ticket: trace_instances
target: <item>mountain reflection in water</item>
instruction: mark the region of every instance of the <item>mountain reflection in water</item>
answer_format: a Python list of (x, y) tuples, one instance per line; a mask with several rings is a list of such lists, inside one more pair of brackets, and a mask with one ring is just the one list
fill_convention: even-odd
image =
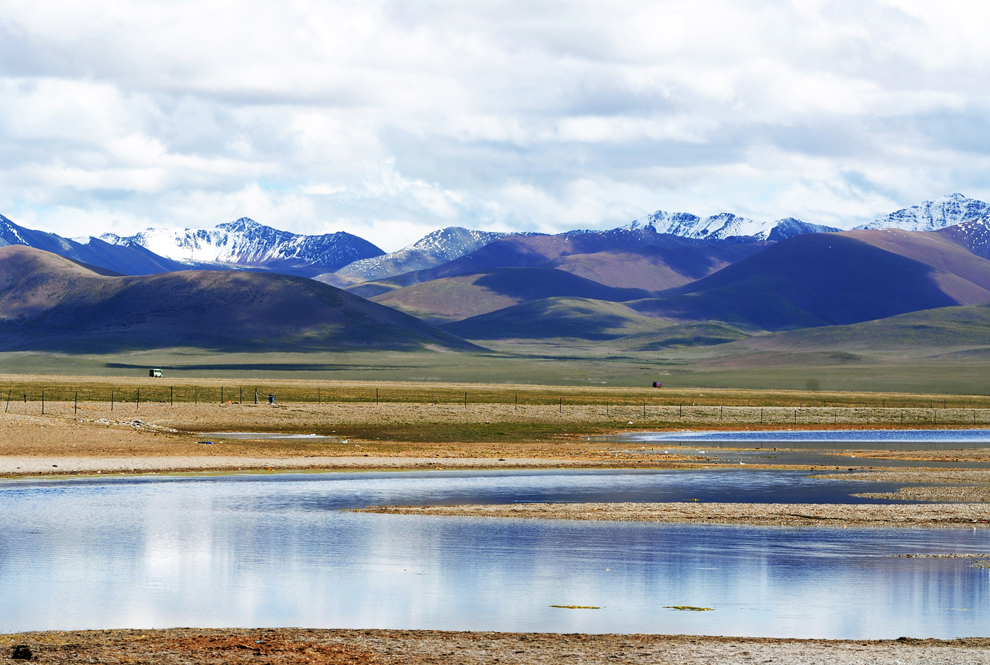
[[(990, 532), (985, 529), (822, 529), (442, 518), (341, 512), (339, 508), (384, 503), (435, 503), (549, 500), (764, 500), (768, 497), (808, 495), (829, 503), (853, 483), (808, 479), (804, 473), (772, 472), (537, 472), (310, 474), (186, 479), (4, 482), (0, 492), (0, 631), (181, 626), (288, 626), (530, 631), (678, 633), (842, 638), (990, 636), (990, 571), (973, 567), (970, 559), (893, 558), (898, 553), (990, 553)], [(679, 612), (667, 606), (714, 607), (712, 612)], [(550, 605), (598, 606), (602, 609), (575, 611)]]

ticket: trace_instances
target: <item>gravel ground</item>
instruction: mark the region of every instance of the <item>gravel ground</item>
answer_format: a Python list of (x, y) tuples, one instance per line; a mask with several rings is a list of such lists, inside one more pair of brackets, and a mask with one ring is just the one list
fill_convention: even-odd
[(162, 630), (55, 632), (0, 635), (0, 662), (9, 662), (14, 645), (27, 645), (35, 655), (31, 662), (58, 664), (67, 663), (214, 663), (287, 665), (298, 663), (410, 665), (433, 663), (566, 664), (662, 663), (667, 665), (781, 663), (804, 665), (830, 663), (839, 665), (892, 664), (962, 665), (990, 663), (990, 638), (973, 638), (947, 641), (908, 639), (871, 641), (788, 640), (780, 639), (643, 635), (625, 635), (359, 630), (316, 630), (282, 629), (237, 630), (168, 629)]
[[(879, 493), (857, 493), (852, 496), (868, 498), (913, 501), (940, 502), (952, 503), (957, 502), (977, 502), (986, 503), (990, 502), (990, 486), (962, 486), (950, 487), (942, 486), (930, 487), (921, 486), (900, 488), (897, 492)], [(986, 510), (990, 515), (990, 507)]]
[(410, 506), (376, 506), (353, 511), (388, 514), (508, 518), (588, 520), (788, 526), (956, 527), (964, 526), (984, 528), (990, 526), (990, 509), (978, 504), (912, 504), (908, 505), (854, 504), (754, 504), (732, 503), (540, 503), (497, 505)]

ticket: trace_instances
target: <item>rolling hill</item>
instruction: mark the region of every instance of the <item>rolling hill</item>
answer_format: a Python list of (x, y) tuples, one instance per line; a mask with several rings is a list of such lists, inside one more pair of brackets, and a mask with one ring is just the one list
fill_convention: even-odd
[(782, 332), (755, 337), (719, 348), (719, 353), (727, 357), (740, 357), (771, 354), (800, 356), (810, 354), (860, 362), (885, 358), (897, 360), (927, 358), (963, 360), (977, 360), (990, 359), (990, 305), (970, 305), (923, 310), (877, 320), (838, 326), (827, 326)]
[(658, 234), (652, 230), (617, 229), (612, 231), (571, 233), (553, 235), (511, 235), (492, 242), (476, 251), (431, 269), (406, 273), (390, 278), (356, 285), (347, 290), (365, 297), (373, 297), (395, 289), (445, 278), (481, 273), (504, 268), (538, 267), (555, 268), (616, 288), (639, 288), (651, 291), (659, 291), (689, 283), (764, 248), (767, 244), (756, 242), (711, 242)]
[(528, 301), (557, 297), (583, 298), (616, 302), (620, 302), (649, 297), (650, 293), (640, 289), (625, 289), (610, 287), (554, 268), (531, 267), (527, 268), (506, 268), (475, 274), (439, 279), (390, 291), (372, 298), (375, 302), (397, 309), (431, 322), (453, 321), (476, 316)]
[(720, 323), (680, 324), (643, 315), (621, 303), (579, 298), (548, 298), (523, 303), (461, 321), (445, 324), (443, 328), (466, 339), (483, 341), (504, 340), (544, 340), (565, 339), (591, 341), (622, 340), (620, 347), (626, 350), (647, 351), (676, 346), (716, 345), (749, 337), (737, 329)]
[(793, 237), (688, 285), (666, 292), (659, 297), (630, 303), (630, 307), (647, 314), (684, 321), (720, 321), (752, 329), (772, 331), (817, 326), (855, 323), (926, 309), (990, 301), (990, 291), (962, 277), (847, 235), (829, 234), (812, 234)]
[(138, 277), (107, 276), (64, 258), (25, 246), (0, 247), (0, 350), (61, 350), (77, 352), (99, 352), (183, 346), (206, 348), (223, 351), (386, 349), (416, 349), (431, 346), (454, 349), (477, 348), (463, 340), (406, 315), (305, 278), (257, 272), (213, 271), (185, 271)]
[(640, 333), (656, 332), (673, 324), (653, 317), (645, 316), (620, 303), (582, 298), (553, 297), (525, 302), (442, 326), (446, 330), (466, 339), (484, 340), (507, 339), (536, 339), (569, 338), (588, 340), (609, 340)]

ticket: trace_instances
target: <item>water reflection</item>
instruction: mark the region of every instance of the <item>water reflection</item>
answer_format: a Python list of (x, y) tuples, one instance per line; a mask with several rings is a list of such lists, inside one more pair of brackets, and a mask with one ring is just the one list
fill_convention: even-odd
[(782, 446), (790, 448), (844, 448), (914, 450), (990, 447), (990, 429), (928, 430), (908, 430), (884, 429), (880, 430), (790, 430), (768, 431), (692, 431), (670, 432), (642, 432), (595, 438), (604, 441), (645, 442), (698, 445), (737, 444), (758, 444), (762, 447)]
[[(885, 556), (902, 552), (990, 552), (990, 534), (985, 530), (783, 529), (670, 525), (430, 518), (346, 513), (333, 509), (345, 505), (380, 503), (438, 490), (454, 479), (453, 495), (501, 495), (511, 486), (540, 494), (540, 484), (574, 482), (583, 494), (618, 487), (623, 491), (650, 491), (651, 474), (502, 474), (456, 476), (347, 474), (201, 481), (4, 483), (0, 493), (0, 630), (189, 626), (299, 626), (681, 633), (856, 638), (867, 637), (988, 635), (990, 623), (990, 574), (961, 559), (898, 559)], [(757, 476), (720, 472), (696, 479), (711, 484)], [(714, 606), (714, 612), (692, 613), (664, 609), (668, 605)], [(555, 610), (552, 605), (601, 605), (601, 610)]]

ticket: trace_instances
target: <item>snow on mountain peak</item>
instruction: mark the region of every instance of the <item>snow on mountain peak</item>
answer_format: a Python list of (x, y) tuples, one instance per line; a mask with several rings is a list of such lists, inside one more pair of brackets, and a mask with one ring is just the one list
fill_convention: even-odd
[(729, 213), (721, 213), (705, 218), (701, 218), (693, 214), (680, 212), (670, 213), (659, 210), (642, 219), (634, 221), (624, 228), (631, 230), (652, 230), (660, 234), (669, 234), (696, 239), (719, 240), (739, 236), (749, 236), (761, 240), (766, 240), (774, 226), (773, 222), (759, 222)]
[(335, 274), (338, 279), (366, 281), (385, 278), (411, 271), (427, 269), (461, 257), (509, 234), (500, 232), (488, 232), (456, 227), (448, 227), (431, 232), (414, 243), (395, 252), (355, 262), (340, 269)]
[(980, 200), (972, 199), (958, 193), (954, 193), (904, 209), (896, 211), (867, 224), (857, 227), (856, 230), (869, 229), (895, 228), (912, 231), (932, 231), (976, 220), (990, 213), (990, 205)]
[(156, 254), (187, 264), (214, 265), (244, 267), (269, 267), (283, 265), (295, 267), (314, 265), (329, 269), (336, 269), (353, 261), (380, 255), (383, 251), (361, 238), (342, 232), (313, 236), (301, 235), (279, 230), (260, 224), (249, 218), (243, 217), (232, 222), (221, 224), (211, 229), (172, 229), (150, 228), (129, 237), (122, 237), (107, 233), (100, 238), (111, 244), (142, 247)]

